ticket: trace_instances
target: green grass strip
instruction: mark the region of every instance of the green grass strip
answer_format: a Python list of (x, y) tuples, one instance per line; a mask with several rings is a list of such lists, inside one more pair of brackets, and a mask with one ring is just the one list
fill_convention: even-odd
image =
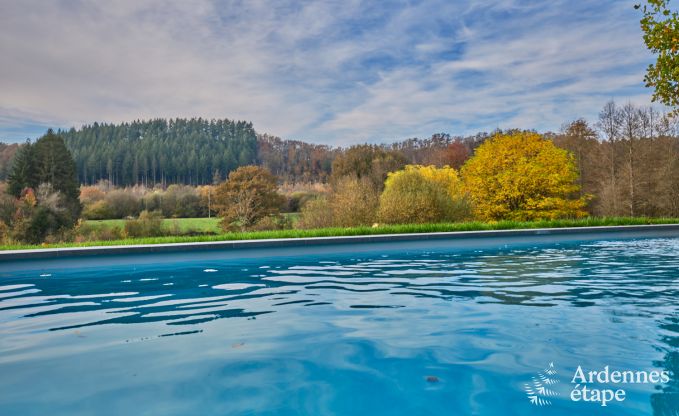
[(286, 230), (224, 233), (216, 235), (178, 236), (155, 237), (83, 242), (79, 243), (61, 243), (37, 245), (1, 245), (0, 250), (32, 249), (74, 247), (180, 243), (227, 241), (240, 240), (294, 238), (370, 235), (384, 234), (419, 233), (464, 231), (498, 230), (575, 227), (640, 225), (663, 224), (679, 224), (679, 218), (645, 218), (612, 217), (608, 218), (595, 218), (552, 220), (525, 222), (517, 221), (444, 223), (426, 224), (381, 225), (377, 227), (350, 227), (346, 228), (338, 227), (303, 230), (294, 229)]

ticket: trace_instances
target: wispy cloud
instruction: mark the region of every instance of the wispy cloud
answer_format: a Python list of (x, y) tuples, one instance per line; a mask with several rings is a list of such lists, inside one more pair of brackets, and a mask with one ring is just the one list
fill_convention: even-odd
[(644, 48), (633, 2), (611, 0), (574, 2), (472, 1), (374, 2), (357, 0), (305, 2), (251, 0), (235, 1), (86, 0), (22, 1), (0, 0), (0, 92), (0, 138), (17, 140), (34, 134), (38, 126), (66, 127), (97, 121), (117, 122), (150, 117), (222, 117), (251, 120), (259, 131), (300, 139), (337, 144), (427, 135), (443, 131), (462, 134), (502, 127), (557, 129), (563, 122), (580, 116), (593, 118), (604, 103), (611, 98), (648, 103), (650, 98), (641, 81), (650, 57)]

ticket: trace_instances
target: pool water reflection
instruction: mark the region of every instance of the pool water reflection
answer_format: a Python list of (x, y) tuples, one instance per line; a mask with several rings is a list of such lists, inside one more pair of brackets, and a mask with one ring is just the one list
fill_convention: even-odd
[[(592, 242), (484, 251), (398, 250), (362, 254), (191, 261), (136, 265), (132, 263), (105, 268), (79, 267), (76, 259), (71, 267), (0, 273), (0, 415), (153, 414), (166, 415), (273, 414), (413, 415), (418, 414), (637, 414), (679, 415), (679, 254), (679, 238)], [(670, 371), (670, 383), (625, 385), (626, 401), (605, 406), (571, 401), (566, 389), (543, 408), (530, 404), (523, 386), (550, 361), (558, 370), (562, 388), (568, 389), (575, 367)]]

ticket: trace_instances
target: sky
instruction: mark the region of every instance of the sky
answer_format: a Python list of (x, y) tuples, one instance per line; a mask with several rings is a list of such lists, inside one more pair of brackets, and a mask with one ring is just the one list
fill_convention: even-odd
[(364, 142), (383, 142), (444, 132), (459, 136), (508, 127), (557, 132), (563, 123), (581, 117), (593, 121), (607, 100), (649, 105), (651, 93), (643, 84), (644, 71), (653, 58), (644, 46), (634, 1), (617, 0), (551, 1), (477, 0), (382, 1), (358, 0), (325, 1), (115, 0), (0, 0), (0, 141), (15, 142), (39, 136), (49, 127), (64, 128), (97, 122), (119, 122), (162, 117), (224, 118), (253, 121), (256, 131), (286, 138), (336, 145)]

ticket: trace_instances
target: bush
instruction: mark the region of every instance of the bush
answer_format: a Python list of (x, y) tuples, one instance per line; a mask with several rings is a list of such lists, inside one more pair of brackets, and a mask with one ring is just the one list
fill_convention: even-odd
[(87, 222), (81, 222), (76, 228), (75, 232), (76, 236), (75, 238), (77, 242), (90, 241), (107, 241), (121, 239), (123, 238), (123, 230), (117, 226), (104, 226), (88, 224)]
[(145, 237), (155, 237), (163, 235), (162, 224), (163, 218), (161, 213), (157, 211), (150, 212), (145, 210), (140, 213), (139, 218), (131, 220), (125, 221), (125, 235), (130, 238)]
[(10, 229), (9, 227), (5, 222), (0, 220), (0, 243), (6, 244), (10, 239)]
[(332, 212), (332, 221), (333, 225), (341, 227), (352, 227), (364, 225), (370, 225), (374, 223), (376, 219), (379, 200), (377, 190), (375, 186), (369, 178), (359, 178), (351, 176), (345, 176), (337, 181), (329, 198), (330, 205)]
[(102, 200), (84, 206), (82, 215), (84, 219), (95, 220), (101, 220), (114, 218), (114, 215), (106, 201)]
[(270, 215), (259, 220), (250, 230), (255, 231), (283, 230), (292, 228), (292, 224), (288, 216), (282, 215)]
[(179, 217), (184, 218), (200, 216), (203, 211), (200, 196), (195, 188), (190, 186), (174, 184), (169, 186), (165, 192), (159, 193), (159, 206), (164, 216), (169, 217)]
[(81, 186), (80, 191), (80, 200), (83, 205), (89, 205), (104, 199), (106, 195), (104, 191), (99, 188), (101, 187), (95, 186)]
[(296, 228), (305, 229), (323, 228), (332, 226), (333, 222), (332, 217), (332, 213), (328, 199), (324, 196), (319, 196), (307, 202), (301, 209), (300, 220), (296, 223)]
[(118, 219), (138, 216), (141, 210), (141, 202), (139, 197), (133, 193), (123, 189), (115, 189), (106, 194), (105, 201), (106, 202), (108, 211), (112, 215), (108, 218), (118, 218)]
[(452, 168), (447, 167), (441, 168), (417, 166), (408, 166), (404, 169), (390, 174), (385, 184), (385, 189), (380, 198), (379, 217), (380, 221), (386, 223), (420, 223), (451, 222), (463, 220), (469, 217), (470, 211), (469, 205), (460, 188), (460, 182), (456, 171)]
[(284, 212), (300, 212), (303, 206), (308, 202), (318, 197), (318, 193), (306, 192), (295, 192), (291, 194), (286, 196), (286, 200), (283, 209)]
[(39, 187), (37, 198), (31, 188), (23, 192), (21, 198), (16, 204), (16, 209), (12, 225), (11, 237), (15, 240), (26, 243), (37, 244), (44, 242), (51, 235), (50, 241), (55, 241), (70, 238), (70, 231), (74, 226), (73, 213), (69, 206), (70, 200), (66, 200), (60, 192), (50, 192), (51, 186), (44, 184)]
[(317, 197), (307, 202), (302, 208), (299, 222), (295, 227), (306, 229), (335, 226), (342, 227), (352, 227), (373, 224), (377, 217), (377, 211), (379, 200), (377, 191), (370, 178), (358, 178), (354, 176), (346, 176), (337, 180), (329, 196), (325, 197)]
[(16, 199), (12, 196), (5, 194), (0, 194), (0, 220), (9, 226), (12, 222), (14, 218), (16, 210)]

